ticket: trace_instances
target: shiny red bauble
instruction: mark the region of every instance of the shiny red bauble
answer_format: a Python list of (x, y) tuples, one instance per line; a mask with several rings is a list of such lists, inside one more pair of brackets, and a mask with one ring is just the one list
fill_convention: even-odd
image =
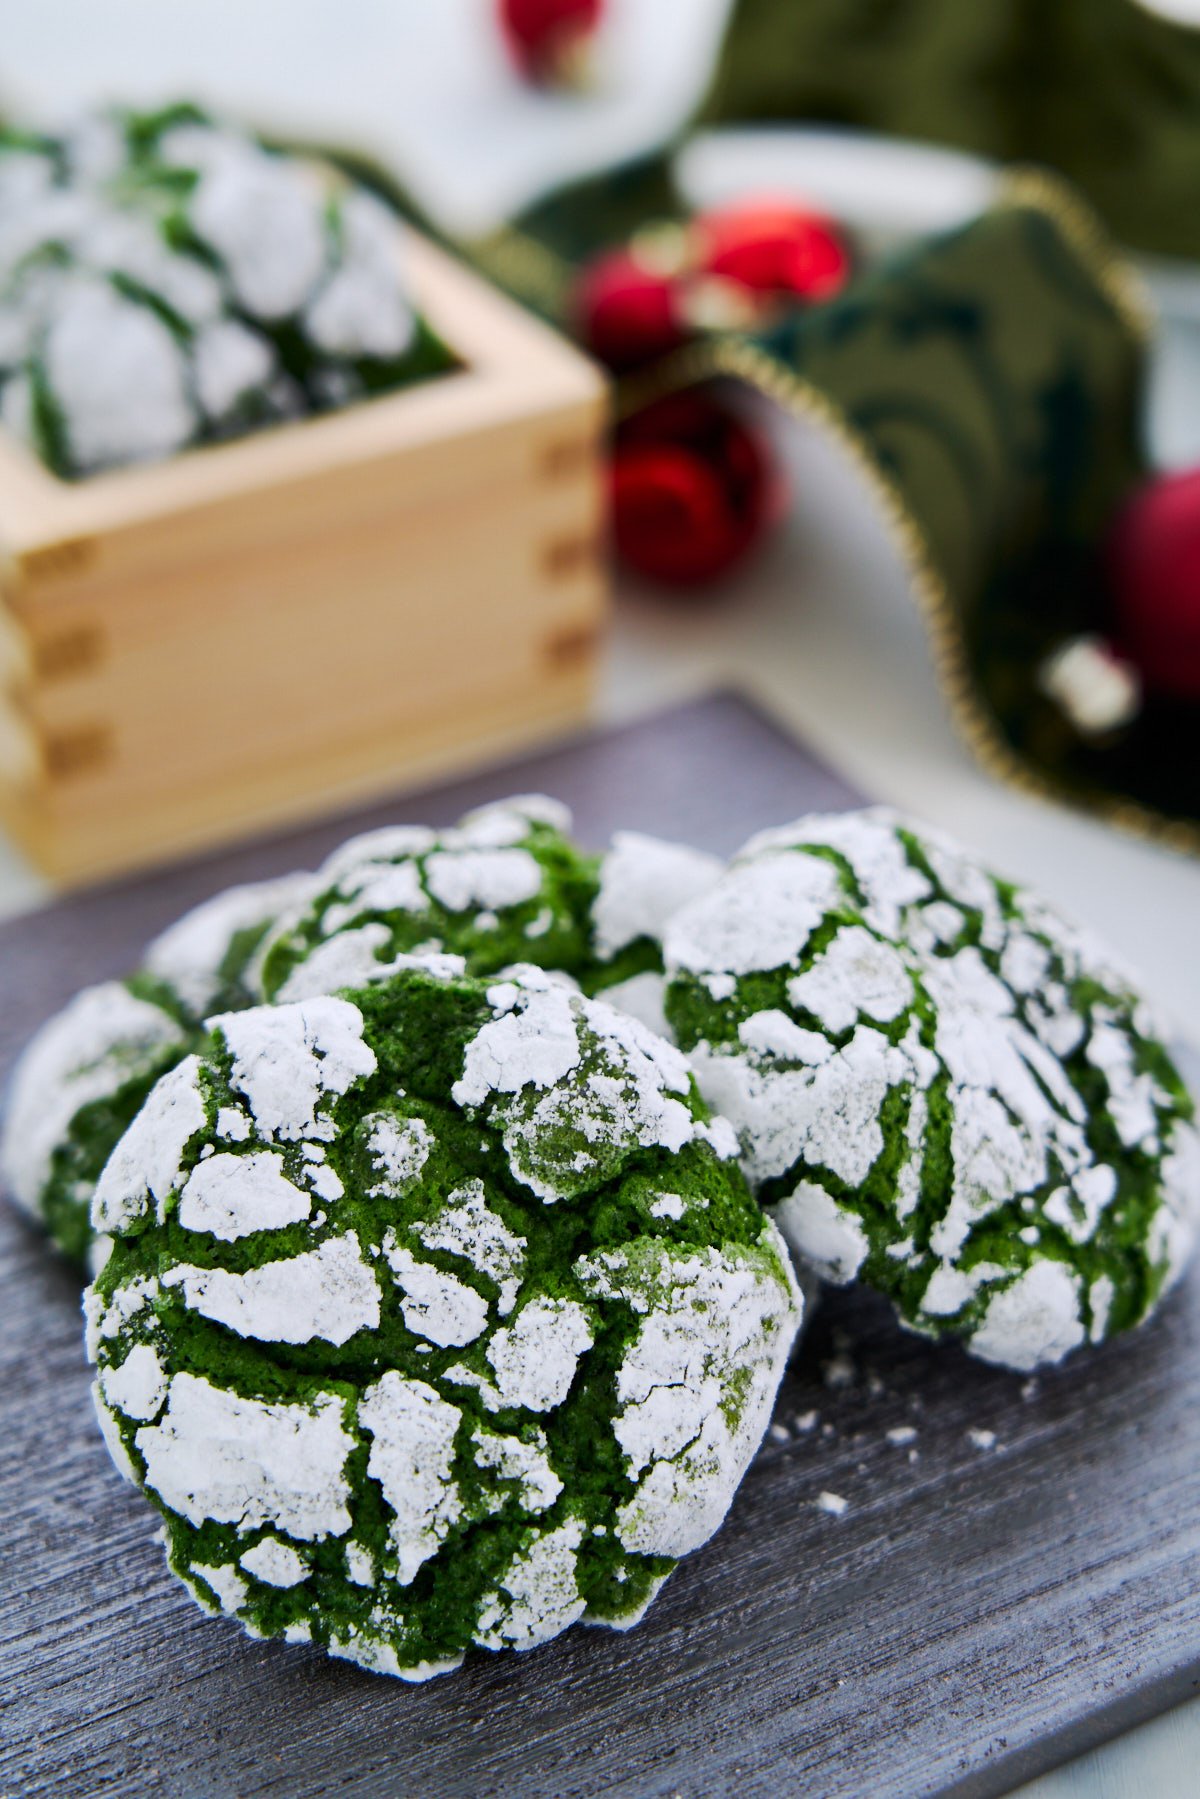
[(851, 258), (847, 241), (835, 222), (822, 214), (782, 201), (753, 201), (702, 214), (694, 221), (697, 266), (706, 274), (735, 282), (766, 298), (791, 298), (817, 304), (832, 298), (844, 287), (851, 273)]
[(738, 563), (758, 540), (772, 512), (774, 479), (768, 453), (758, 434), (725, 405), (707, 393), (688, 392), (656, 402), (620, 427), (610, 470), (612, 529), (618, 554), (627, 565), (656, 582), (689, 588), (714, 580)]
[(647, 267), (632, 251), (621, 249), (601, 255), (584, 269), (572, 297), (573, 327), (581, 343), (610, 368), (622, 374), (680, 346), (689, 333), (682, 308), (678, 282)]
[(1147, 689), (1179, 698), (1200, 700), (1200, 469), (1154, 478), (1134, 494), (1118, 513), (1107, 539), (1106, 560), (1113, 607), (1113, 635), (1119, 649), (1138, 668)]
[(499, 0), (499, 23), (510, 55), (522, 75), (540, 85), (572, 84), (603, 12), (604, 0)]
[(852, 264), (848, 244), (836, 225), (816, 212), (779, 202), (757, 202), (699, 215), (690, 226), (666, 226), (639, 234), (628, 246), (599, 254), (580, 274), (571, 299), (572, 326), (579, 340), (613, 371), (624, 375), (699, 334), (719, 330), (753, 330), (784, 306), (816, 304), (834, 297), (849, 279)]

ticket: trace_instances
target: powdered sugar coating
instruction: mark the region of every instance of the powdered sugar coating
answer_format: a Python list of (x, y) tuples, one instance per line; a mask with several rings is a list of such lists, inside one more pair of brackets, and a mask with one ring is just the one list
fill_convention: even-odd
[(451, 912), (463, 912), (471, 909), (497, 911), (519, 905), (538, 896), (541, 888), (541, 870), (536, 860), (528, 851), (518, 848), (436, 850), (428, 857), (424, 865), (425, 886), (431, 897)]
[(414, 1234), (427, 1250), (439, 1250), (462, 1257), (498, 1287), (497, 1309), (501, 1317), (507, 1316), (513, 1308), (524, 1274), (526, 1239), (512, 1231), (488, 1204), (483, 1182), (475, 1179), (450, 1193), (443, 1208), (430, 1218), (421, 1220), (413, 1228)]
[(811, 1181), (801, 1182), (773, 1208), (773, 1216), (786, 1241), (804, 1245), (804, 1259), (820, 1277), (840, 1285), (848, 1284), (858, 1274), (870, 1251), (870, 1241), (854, 1208), (841, 1203), (823, 1187)]
[(243, 1337), (279, 1343), (308, 1343), (318, 1338), (339, 1346), (360, 1331), (376, 1328), (380, 1315), (379, 1283), (363, 1261), (358, 1238), (352, 1233), (327, 1239), (314, 1250), (240, 1273), (180, 1264), (164, 1275), (164, 1286), (179, 1288), (188, 1307)]
[(298, 904), (311, 888), (313, 876), (305, 873), (294, 873), (266, 881), (230, 887), (193, 908), (151, 942), (142, 961), (145, 970), (168, 986), (191, 1017), (200, 1020), (219, 1007), (251, 1002), (256, 996), (251, 983), (244, 978), (258, 940), (283, 911)]
[(180, 1183), (184, 1153), (189, 1143), (207, 1127), (207, 1112), (200, 1084), (200, 1060), (192, 1054), (161, 1078), (104, 1166), (91, 1204), (94, 1230), (113, 1233), (133, 1231), (152, 1212), (161, 1222), (167, 1197)]
[(549, 1297), (532, 1301), (519, 1312), (511, 1323), (496, 1330), (487, 1344), (486, 1356), (493, 1375), (498, 1407), (518, 1406), (535, 1413), (543, 1413), (559, 1405), (567, 1397), (582, 1354), (593, 1345), (593, 1330), (587, 1312), (573, 1300)]
[(641, 1149), (658, 1148), (676, 1151), (699, 1139), (732, 1151), (734, 1144), (693, 1112), (689, 1099), (690, 1073), (686, 1060), (673, 1046), (601, 1001), (583, 999), (553, 981), (530, 974), (520, 983), (510, 980), (487, 989), (493, 1018), (468, 1044), (462, 1075), (451, 1091), (456, 1102), (499, 1126), (514, 1176), (549, 1204), (593, 1185)]
[(711, 890), (673, 916), (666, 933), (665, 950), (668, 971), (737, 976), (789, 966), (801, 956), (813, 934), (844, 899), (835, 867), (815, 856), (793, 856), (734, 865)]
[(388, 1112), (370, 1114), (364, 1121), (367, 1137), (367, 1151), (378, 1177), (368, 1190), (373, 1196), (398, 1196), (411, 1189), (418, 1179), (428, 1159), (433, 1143), (433, 1135), (428, 1124), (420, 1117), (400, 1119)]
[(112, 110), (92, 114), (27, 148), (13, 132), (0, 139), (0, 404), (6, 426), (27, 439), (57, 474), (73, 478), (156, 458), (402, 384), (445, 367), (450, 359), (427, 330), (418, 332), (400, 249), (403, 227), (385, 204), (314, 159), (286, 156), (182, 106), (151, 115)]
[(334, 997), (320, 997), (301, 1002), (220, 1015), (209, 1022), (221, 1033), (232, 1059), (231, 1085), (244, 1098), (260, 1136), (268, 1141), (285, 1142), (333, 1135), (327, 1109), (329, 1101), (375, 1070), (375, 1056), (363, 1039), (361, 1013), (348, 1001)]
[(120, 1364), (106, 1369), (99, 1382), (99, 1388), (108, 1407), (117, 1409), (132, 1419), (148, 1422), (156, 1417), (167, 1395), (167, 1381), (157, 1355), (148, 1344), (137, 1344)]
[[(800, 1309), (781, 1251), (742, 1184), (728, 1128), (708, 1119), (680, 1054), (633, 1022), (532, 969), (486, 984), (414, 967), (352, 995), (220, 1015), (180, 1086), (202, 1105), (203, 1129), (150, 1139), (152, 1176), (125, 1145), (118, 1158), (138, 1196), (87, 1301), (89, 1352), (98, 1364), (100, 1415), (114, 1454), (165, 1514), (170, 1563), (203, 1605), (237, 1617), (252, 1633), (320, 1643), (364, 1666), (416, 1679), (456, 1664), (467, 1648), (533, 1647), (583, 1616), (624, 1627), (640, 1616), (676, 1556), (716, 1528), (763, 1425)], [(521, 1154), (554, 1169), (554, 1211), (513, 1166), (505, 1105), (552, 1100), (540, 1146), (526, 1117)], [(520, 1036), (515, 1067), (478, 1049), (485, 1032), (544, 1007), (552, 1050), (539, 1058), (532, 1033)], [(311, 1558), (306, 1543), (336, 1542)]]
[(355, 191), (344, 199), (340, 213), (342, 264), (309, 307), (308, 323), (311, 334), (326, 352), (336, 355), (394, 357), (407, 348), (415, 329), (415, 317), (404, 296), (404, 283), (397, 278), (397, 261), (402, 260), (394, 213), (369, 192)]
[(259, 1542), (243, 1553), (239, 1559), (239, 1566), (256, 1579), (271, 1586), (285, 1588), (293, 1586), (307, 1578), (309, 1571), (308, 1563), (292, 1546), (271, 1535), (265, 1535)]
[(1165, 1143), (1190, 1144), (1192, 1107), (1133, 982), (1112, 955), (1037, 899), (998, 880), (950, 840), (878, 808), (864, 813), (803, 819), (752, 839), (714, 890), (674, 919), (666, 935), (667, 1016), (690, 1054), (702, 1091), (739, 1129), (747, 1173), (771, 1205), (792, 1249), (830, 1279), (864, 1278), (892, 1294), (905, 1320), (933, 1334), (949, 1329), (985, 1358), (1031, 1368), (1141, 1320), (1191, 1251), (1200, 1210), (1200, 1168), (1171, 1179)]
[(781, 1287), (776, 1275), (783, 1247), (773, 1227), (766, 1225), (758, 1251), (674, 1253), (657, 1244), (641, 1243), (586, 1259), (578, 1269), (586, 1291), (629, 1302), (643, 1321), (618, 1370), (616, 1436), (638, 1488), (618, 1514), (618, 1534), (627, 1547), (640, 1553), (682, 1556), (706, 1541), (723, 1519), (746, 1466), (761, 1440), (802, 1309), (799, 1289)]
[(187, 393), (185, 361), (169, 328), (155, 313), (118, 293), (107, 281), (80, 277), (62, 296), (45, 333), (43, 349), (45, 377), (61, 408), (72, 463), (86, 470), (159, 459), (170, 455), (186, 444), (195, 424)]
[(183, 1371), (171, 1379), (166, 1413), (161, 1424), (139, 1428), (133, 1440), (145, 1464), (145, 1483), (165, 1504), (197, 1525), (210, 1518), (252, 1529), (270, 1522), (300, 1540), (319, 1540), (350, 1528), (345, 1461), (354, 1444), (345, 1426), (344, 1403), (336, 1394), (320, 1394), (307, 1404), (268, 1403), (242, 1397)]
[(489, 1309), (486, 1299), (472, 1287), (438, 1267), (422, 1259), (397, 1241), (394, 1232), (384, 1238), (383, 1253), (403, 1296), (400, 1303), (405, 1322), (415, 1334), (442, 1347), (460, 1347), (475, 1340), (486, 1327)]
[(621, 831), (614, 834), (611, 847), (601, 861), (598, 892), (592, 906), (594, 951), (603, 960), (609, 960), (642, 937), (660, 943), (665, 924), (684, 904), (711, 888), (724, 868), (716, 856), (635, 832)]
[(194, 1167), (180, 1193), (178, 1216), (184, 1227), (228, 1242), (260, 1230), (275, 1230), (310, 1217), (313, 1196), (286, 1178), (280, 1153), (273, 1151), (259, 1151), (248, 1155), (216, 1154)]
[(501, 1436), (486, 1428), (478, 1427), (473, 1435), (473, 1454), (476, 1464), (483, 1469), (494, 1470), (500, 1480), (518, 1482), (521, 1504), (532, 1513), (544, 1511), (551, 1506), (563, 1490), (564, 1483), (554, 1470), (549, 1458), (547, 1440), (542, 1432), (534, 1432), (532, 1440)]
[(559, 1526), (537, 1534), (509, 1563), (494, 1594), (485, 1600), (477, 1623), (478, 1640), (482, 1647), (527, 1650), (553, 1638), (583, 1616), (587, 1608), (587, 1598), (580, 1592), (575, 1578), (577, 1553), (583, 1540), (584, 1526), (572, 1517)]
[(106, 982), (83, 990), (36, 1034), (18, 1061), (9, 1086), (0, 1143), (0, 1177), (11, 1197), (26, 1211), (62, 1230), (54, 1214), (65, 1209), (84, 1235), (91, 1189), (86, 1185), (85, 1159), (76, 1141), (81, 1119), (91, 1109), (116, 1100), (121, 1091), (148, 1081), (184, 1048), (187, 1038), (184, 1028), (164, 1008), (132, 992), (123, 982)]
[(595, 886), (591, 865), (563, 835), (570, 820), (565, 808), (543, 796), (519, 796), (470, 813), (458, 825), (436, 832), (413, 826), (388, 827), (354, 839), (332, 853), (319, 873), (312, 898), (281, 921), (264, 953), (263, 997), (289, 999), (390, 978), (414, 955), (427, 959), (443, 955), (445, 971), (491, 973), (527, 959), (534, 945), (539, 963), (560, 969), (583, 965), (588, 955), (586, 907)]
[(668, 1041), (673, 1041), (671, 1028), (665, 1012), (665, 975), (652, 970), (648, 970), (602, 988), (603, 997), (608, 1004), (636, 1019), (652, 1032)]
[(425, 1561), (435, 1554), (452, 1524), (461, 1516), (462, 1504), (454, 1477), (454, 1447), (461, 1414), (425, 1382), (405, 1379), (390, 1369), (364, 1395), (358, 1406), (359, 1420), (373, 1439), (367, 1470), (378, 1481), (392, 1512), (391, 1539), (398, 1561), (397, 1578), (403, 1587), (409, 1584)]
[(1029, 1266), (1012, 1282), (990, 1297), (981, 1322), (972, 1334), (970, 1348), (981, 1358), (1023, 1372), (1058, 1361), (1085, 1341), (1079, 1275), (1058, 1261), (1038, 1261)]

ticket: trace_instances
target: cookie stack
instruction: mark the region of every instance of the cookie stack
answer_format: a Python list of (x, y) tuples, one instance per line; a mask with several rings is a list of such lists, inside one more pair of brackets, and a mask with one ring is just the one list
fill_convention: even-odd
[(891, 1297), (903, 1325), (1020, 1371), (1049, 1364), (1146, 1319), (1185, 1265), (1200, 1215), (1200, 1147), (1188, 1094), (1133, 983), (1102, 947), (938, 835), (884, 811), (805, 819), (752, 840), (730, 863), (626, 832), (599, 858), (582, 853), (557, 802), (524, 796), (471, 813), (450, 831), (403, 825), (350, 841), (317, 871), (217, 896), (157, 939), (132, 977), (84, 992), (30, 1045), (12, 1081), (2, 1150), (5, 1185), (94, 1276), (85, 1304), (98, 1415), (114, 1459), (164, 1516), (169, 1564), (207, 1610), (413, 1681), (457, 1665), (471, 1648), (534, 1647), (581, 1619), (623, 1628), (638, 1619), (675, 1563), (715, 1531), (761, 1438), (803, 1311), (799, 1278), (865, 1282)]
[(397, 219), (377, 198), (324, 165), (278, 153), (188, 104), (149, 114), (118, 110), (89, 115), (57, 134), (0, 130), (0, 421), (61, 477), (80, 478), (122, 465), (157, 460), (201, 443), (225, 440), (279, 421), (329, 410), (419, 378), (450, 361), (413, 309), (397, 247)]

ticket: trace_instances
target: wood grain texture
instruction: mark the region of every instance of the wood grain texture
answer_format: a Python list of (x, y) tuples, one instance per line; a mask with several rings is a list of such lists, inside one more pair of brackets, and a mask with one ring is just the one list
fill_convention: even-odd
[[(1142, 1334), (1086, 1355), (1033, 1387), (900, 1333), (884, 1305), (867, 1297), (826, 1296), (781, 1395), (775, 1424), (717, 1538), (678, 1570), (641, 1626), (626, 1635), (580, 1628), (531, 1655), (476, 1656), (460, 1673), (414, 1689), (302, 1651), (249, 1642), (231, 1623), (205, 1619), (164, 1570), (152, 1512), (112, 1471), (92, 1422), (73, 1279), (7, 1209), (0, 1220), (0, 1707), (0, 1795), (113, 1794), (199, 1799), (521, 1794), (522, 1799), (789, 1793), (820, 1796), (995, 1794), (1195, 1690), (1200, 1671), (1200, 1292), (1194, 1280)], [(738, 701), (724, 696), (358, 817), (68, 900), (0, 929), (0, 1066), (77, 985), (124, 969), (153, 930), (218, 886), (313, 861), (350, 830), (391, 819), (449, 820), (466, 806), (517, 789), (546, 788), (574, 805), (582, 836), (598, 845), (615, 825), (651, 829), (726, 852), (755, 827), (855, 799), (846, 785)], [(815, 1509), (823, 1490), (850, 1502), (841, 1519)], [(995, 1431), (993, 1450), (974, 1447), (969, 1429)], [(888, 1442), (887, 1431), (910, 1425), (912, 1445)]]

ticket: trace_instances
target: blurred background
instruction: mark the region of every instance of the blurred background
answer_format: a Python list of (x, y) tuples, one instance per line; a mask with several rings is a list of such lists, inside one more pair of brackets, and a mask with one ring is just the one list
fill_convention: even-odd
[[(464, 330), (498, 383), (453, 418), (420, 410), (445, 366), (397, 363), (385, 382), (408, 457), (456, 432), (526, 430), (528, 416), (573, 420), (577, 512), (554, 514), (555, 542), (585, 546), (536, 626), (570, 651), (574, 675), (553, 703), (515, 681), (503, 728), (483, 728), (468, 674), (473, 626), (456, 626), (461, 683), (446, 682), (436, 755), (390, 739), (352, 791), (381, 793), (584, 721), (620, 722), (713, 687), (737, 685), (868, 794), (925, 814), (1093, 924), (1119, 946), (1188, 1035), (1200, 1037), (1200, 375), (1200, 0), (792, 0), (171, 0), (0, 0), (0, 366), (7, 447), (0, 441), (0, 545), (10, 566), (4, 643), (11, 747), (0, 766), (15, 834), (0, 844), (0, 915), (45, 903), (63, 870), (44, 852), (61, 769), (30, 771), (29, 738), (86, 746), (86, 681), (110, 706), (118, 745), (144, 679), (200, 680), (199, 667), (150, 629), (129, 646), (128, 686), (84, 666), (78, 690), (37, 662), (114, 598), (100, 576), (63, 562), (64, 547), (155, 522), (181, 562), (157, 553), (151, 576), (180, 608), (204, 605), (185, 577), (209, 552), (172, 521), (216, 500), (219, 460), (238, 453), (239, 424), (181, 434), (170, 482), (142, 439), (87, 468), (51, 361), (12, 325), (30, 317), (24, 178), (3, 171), (109, 102), (147, 113), (187, 100), (279, 145), (327, 154), (496, 295), (496, 314), (411, 263), (413, 308), (461, 365)], [(375, 393), (361, 345), (340, 388), (324, 362), (299, 396), (295, 342), (279, 343), (289, 380), (251, 421), (261, 446), (303, 411), (333, 409), (346, 424), (294, 462), (234, 463), (224, 493), (262, 492), (357, 456), (353, 403)], [(1184, 1709), (1028, 1789), (1039, 1798), (1193, 1793), (1200, 1714)], [(462, 501), (442, 495), (441, 544), (461, 530), (488, 578), (491, 462)], [(283, 770), (255, 820), (303, 816), (302, 762), (262, 727), (263, 755)], [(100, 798), (64, 801), (53, 830), (131, 815), (144, 789), (113, 778)], [(502, 288), (572, 341), (591, 368), (513, 330)], [(518, 636), (534, 612), (496, 571), (488, 642)], [(197, 844), (248, 827), (213, 775)], [(878, 422), (899, 390), (939, 410), (934, 424)], [(987, 221), (1025, 206), (1019, 243)], [(390, 502), (354, 530), (401, 530)], [(95, 862), (107, 872), (153, 858), (144, 848)], [(229, 670), (244, 641), (233, 627), (214, 654)], [(1014, 165), (1050, 171), (1014, 198)]]

